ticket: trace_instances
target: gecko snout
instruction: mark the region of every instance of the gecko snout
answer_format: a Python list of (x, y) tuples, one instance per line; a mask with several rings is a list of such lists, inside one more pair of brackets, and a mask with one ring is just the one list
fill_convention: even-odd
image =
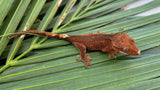
[(137, 56), (135, 55), (140, 55), (141, 53), (141, 51), (139, 50), (133, 54), (133, 55)]
[(138, 49), (137, 55), (140, 55), (141, 53), (140, 49), (139, 51)]

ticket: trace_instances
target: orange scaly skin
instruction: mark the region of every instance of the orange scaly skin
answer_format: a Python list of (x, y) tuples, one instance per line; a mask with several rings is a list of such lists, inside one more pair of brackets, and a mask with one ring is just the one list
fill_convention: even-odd
[(135, 40), (131, 37), (127, 36), (129, 35), (125, 33), (114, 34), (114, 33), (109, 34), (101, 33), (99, 32), (95, 34), (91, 33), (82, 35), (74, 35), (60, 34), (56, 34), (48, 32), (35, 30), (27, 30), (29, 31), (25, 31), (19, 32), (16, 34), (9, 36), (9, 39), (13, 38), (20, 35), (32, 33), (30, 34), (36, 34), (50, 37), (55, 38), (66, 40), (72, 42), (78, 49), (80, 53), (81, 58), (76, 60), (79, 61), (83, 61), (85, 65), (85, 68), (88, 68), (88, 65), (93, 65), (90, 62), (91, 58), (86, 56), (86, 50), (99, 50), (105, 53), (107, 53), (109, 54), (109, 58), (113, 57), (116, 58), (116, 52), (118, 52), (130, 55), (140, 55), (140, 51), (136, 45), (135, 44)]

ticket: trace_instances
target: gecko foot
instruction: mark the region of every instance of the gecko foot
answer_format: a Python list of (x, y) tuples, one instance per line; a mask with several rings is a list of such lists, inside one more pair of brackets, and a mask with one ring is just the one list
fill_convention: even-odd
[(114, 58), (116, 58), (117, 53), (113, 51), (109, 52), (108, 58), (109, 57), (110, 59), (113, 55)]
[(84, 57), (86, 58), (76, 59), (78, 61), (83, 61), (85, 65), (85, 69), (86, 67), (87, 69), (89, 64), (91, 67), (92, 64), (88, 61), (93, 60), (89, 57)]

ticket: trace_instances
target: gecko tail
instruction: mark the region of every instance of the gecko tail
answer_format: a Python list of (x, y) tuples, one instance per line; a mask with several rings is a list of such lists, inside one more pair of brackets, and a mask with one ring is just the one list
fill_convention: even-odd
[(57, 34), (49, 32), (44, 31), (32, 30), (26, 30), (28, 31), (23, 31), (19, 32), (16, 34), (11, 35), (7, 38), (11, 39), (18, 36), (28, 34), (35, 34), (49, 37), (53, 38), (64, 39), (70, 36), (66, 34)]
[(7, 38), (11, 39), (15, 37), (22, 35), (20, 34), (14, 34), (12, 35), (11, 35)]

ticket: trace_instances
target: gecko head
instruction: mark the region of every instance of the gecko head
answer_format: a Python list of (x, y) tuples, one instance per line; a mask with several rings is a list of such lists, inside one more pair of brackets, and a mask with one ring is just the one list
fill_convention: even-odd
[(135, 40), (131, 37), (129, 37), (129, 35), (125, 33), (121, 33), (119, 34), (115, 34), (113, 37), (112, 43), (113, 45), (113, 49), (118, 52), (130, 55), (140, 55), (141, 52), (135, 44)]

